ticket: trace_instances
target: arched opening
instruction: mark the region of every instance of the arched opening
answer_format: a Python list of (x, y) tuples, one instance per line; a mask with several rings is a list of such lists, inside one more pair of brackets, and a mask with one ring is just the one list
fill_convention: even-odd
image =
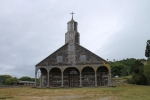
[(91, 67), (84, 67), (82, 70), (82, 83), (83, 87), (95, 86), (95, 72), (93, 68)]
[(74, 70), (73, 70), (69, 73), (72, 74), (78, 74), (78, 72)]
[(44, 68), (40, 68), (37, 70), (37, 74), (36, 79), (37, 77), (37, 83), (36, 81), (37, 86), (39, 86), (43, 87), (47, 86), (47, 76), (48, 78), (47, 70)]
[(52, 87), (60, 87), (61, 85), (61, 70), (58, 68), (52, 68), (49, 73), (49, 86)]
[(63, 75), (64, 73), (64, 79), (63, 77), (64, 82), (64, 84), (63, 82), (64, 87), (78, 87), (79, 85), (79, 70), (78, 69), (73, 67), (70, 67), (65, 69)]
[(40, 83), (41, 71), (39, 68), (38, 70), (36, 70), (35, 74), (36, 72), (35, 76), (36, 74), (35, 79), (35, 86), (40, 86)]
[(97, 85), (100, 86), (108, 86), (108, 72), (109, 72), (108, 68), (104, 66), (100, 66), (99, 68), (98, 66), (97, 73)]

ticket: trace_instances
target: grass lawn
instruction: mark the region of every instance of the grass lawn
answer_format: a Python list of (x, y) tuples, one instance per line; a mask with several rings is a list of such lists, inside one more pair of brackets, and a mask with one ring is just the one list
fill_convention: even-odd
[(52, 89), (46, 88), (48, 89), (40, 89), (27, 87), (13, 88), (0, 88), (0, 100), (2, 99), (3, 100), (150, 100), (150, 86), (144, 86), (136, 85), (126, 84), (126, 86), (111, 87), (103, 88), (87, 87), (89, 88), (68, 88)]

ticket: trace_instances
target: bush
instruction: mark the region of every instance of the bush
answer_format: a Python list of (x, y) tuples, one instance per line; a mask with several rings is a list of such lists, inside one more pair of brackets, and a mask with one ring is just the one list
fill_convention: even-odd
[(131, 84), (135, 84), (135, 82), (132, 76), (129, 76), (127, 80), (128, 83)]

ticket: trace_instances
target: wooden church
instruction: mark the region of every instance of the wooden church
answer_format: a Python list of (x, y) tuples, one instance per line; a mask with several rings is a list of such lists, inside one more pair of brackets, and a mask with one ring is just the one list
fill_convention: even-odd
[(41, 71), (40, 82), (40, 87), (81, 87), (100, 86), (110, 86), (111, 84), (111, 72), (109, 63), (107, 61), (80, 45), (80, 35), (78, 31), (78, 24), (75, 20), (74, 22), (73, 15), (75, 13), (71, 13), (72, 15), (72, 19), (67, 24), (67, 31), (65, 35), (65, 44), (53, 53), (40, 62), (35, 66), (35, 85), (37, 81), (37, 71), (39, 70)]

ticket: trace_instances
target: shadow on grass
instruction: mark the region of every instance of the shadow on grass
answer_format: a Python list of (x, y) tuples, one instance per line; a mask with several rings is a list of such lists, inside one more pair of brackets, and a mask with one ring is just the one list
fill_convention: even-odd
[(15, 97), (0, 97), (0, 99), (10, 99)]

